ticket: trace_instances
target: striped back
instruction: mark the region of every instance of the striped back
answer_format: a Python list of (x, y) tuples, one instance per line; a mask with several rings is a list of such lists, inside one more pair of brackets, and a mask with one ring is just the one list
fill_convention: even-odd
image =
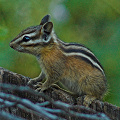
[(87, 48), (83, 45), (75, 43), (66, 43), (60, 40), (59, 39), (60, 45), (61, 43), (60, 47), (63, 52), (66, 56), (70, 56), (81, 57), (81, 59), (82, 59), (93, 66), (94, 66), (104, 73), (103, 67), (102, 66), (99, 61), (93, 53)]

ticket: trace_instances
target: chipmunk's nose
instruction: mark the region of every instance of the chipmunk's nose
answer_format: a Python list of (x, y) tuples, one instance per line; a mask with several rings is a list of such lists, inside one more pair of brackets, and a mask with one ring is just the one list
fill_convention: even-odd
[(12, 49), (13, 47), (13, 45), (11, 41), (9, 44), (9, 45)]

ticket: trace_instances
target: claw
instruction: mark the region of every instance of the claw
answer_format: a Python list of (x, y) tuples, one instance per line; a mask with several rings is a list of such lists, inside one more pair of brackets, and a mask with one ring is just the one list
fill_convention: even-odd
[(42, 85), (42, 83), (40, 82), (32, 86), (35, 88), (40, 88)]
[(42, 83), (40, 82), (39, 82), (35, 85), (33, 85), (33, 86), (35, 90), (36, 91), (40, 92), (41, 90)]
[(38, 88), (34, 91), (41, 92), (41, 88)]

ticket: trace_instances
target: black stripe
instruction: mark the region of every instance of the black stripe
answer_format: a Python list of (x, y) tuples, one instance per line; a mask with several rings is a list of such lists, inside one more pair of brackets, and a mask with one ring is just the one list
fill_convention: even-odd
[[(30, 40), (34, 40), (33, 41), (39, 38), (40, 36), (40, 34), (30, 37)], [(18, 41), (18, 45), (19, 44), (23, 42), (23, 38), (22, 40)], [(17, 38), (16, 38), (11, 41), (11, 42), (15, 41)]]
[(88, 48), (86, 47), (82, 44), (75, 43), (71, 43), (59, 42), (61, 43), (65, 46), (72, 46), (70, 47), (74, 46), (81, 47), (85, 48), (91, 52), (93, 52)]
[(22, 36), (24, 34), (27, 34), (32, 33), (41, 28), (41, 26), (39, 25), (35, 26), (32, 26), (27, 28), (21, 32)]
[[(64, 42), (60, 42), (65, 46), (79, 46), (77, 47), (81, 46), (79, 47), (85, 47), (86, 48), (84, 45), (75, 43), (69, 43), (69, 44)], [(87, 49), (89, 50), (88, 47)]]
[(29, 47), (34, 46), (34, 47), (39, 46), (45, 47), (49, 45), (53, 45), (54, 43), (54, 41), (52, 37), (48, 42), (44, 42), (36, 43), (34, 45), (34, 43), (26, 45), (23, 46)]
[(32, 43), (34, 44), (24, 45), (22, 46), (27, 47), (31, 47), (31, 46), (35, 47), (41, 45), (38, 43), (36, 44)]
[(19, 38), (25, 34), (29, 34), (32, 33), (41, 28), (41, 26), (39, 25), (35, 26), (33, 26), (29, 27), (24, 30), (17, 36), (10, 42), (12, 42)]
[[(73, 48), (68, 48), (68, 49), (66, 49), (63, 47), (61, 46), (60, 47), (64, 52), (66, 52), (66, 53), (73, 53), (74, 51), (75, 53), (82, 53), (90, 58), (95, 62), (103, 69), (102, 65), (100, 64), (100, 62), (97, 60), (97, 58), (93, 55), (92, 54), (86, 51), (81, 49), (73, 49)], [(86, 57), (87, 61), (90, 61)], [(77, 45), (79, 45), (78, 43)], [(91, 61), (89, 63), (91, 63)], [(72, 44), (73, 45), (73, 44)], [(85, 59), (85, 58), (84, 58)], [(85, 60), (86, 61), (86, 60)], [(93, 65), (93, 64), (92, 65)]]

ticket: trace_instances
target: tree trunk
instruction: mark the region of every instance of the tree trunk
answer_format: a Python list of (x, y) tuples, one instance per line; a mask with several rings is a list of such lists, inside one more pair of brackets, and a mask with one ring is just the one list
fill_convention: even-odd
[(120, 120), (120, 108), (106, 102), (104, 102), (97, 100), (93, 101), (89, 108), (84, 106), (83, 107), (84, 96), (83, 96), (76, 98), (64, 92), (59, 89), (51, 87), (43, 93), (39, 93), (34, 90), (34, 88), (29, 88), (27, 85), (28, 80), (29, 82), (29, 78), (19, 74), (15, 73), (14, 73), (3, 68), (0, 68), (0, 106), (1, 104), (0, 111), (0, 119), (3, 120), (18, 120), (16, 119), (21, 120), (25, 119), (30, 120), (37, 120), (42, 119), (40, 120), (55, 119), (55, 120), (59, 119), (66, 120), (64, 119), (71, 120), (79, 119), (82, 120), (111, 120), (109, 119), (116, 120)]

